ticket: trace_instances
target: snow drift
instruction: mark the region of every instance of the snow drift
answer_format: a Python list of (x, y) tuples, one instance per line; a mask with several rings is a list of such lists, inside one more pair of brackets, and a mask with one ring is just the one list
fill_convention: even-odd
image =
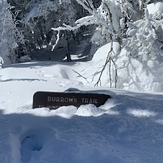
[[(90, 68), (94, 69), (94, 65), (98, 63), (94, 61), (86, 63), (68, 63), (46, 62), (33, 62), (4, 66), (0, 71), (1, 76), (0, 87), (1, 92), (0, 101), (0, 152), (0, 162), (7, 163), (52, 163), (56, 162), (61, 163), (83, 163), (81, 162), (90, 163), (143, 163), (150, 162), (161, 163), (163, 159), (162, 153), (163, 121), (163, 113), (162, 109), (163, 103), (163, 97), (162, 93), (158, 94), (149, 94), (115, 90), (102, 87), (93, 88), (83, 82), (85, 80), (72, 70), (79, 68), (85, 69)], [(83, 105), (78, 108), (71, 106), (63, 106), (56, 110), (50, 110), (47, 108), (32, 109), (32, 102), (33, 94), (37, 91), (54, 91), (61, 92), (73, 87), (88, 92), (108, 94), (112, 96), (103, 106), (97, 107), (93, 105)], [(88, 79), (92, 72), (87, 70), (85, 74)]]

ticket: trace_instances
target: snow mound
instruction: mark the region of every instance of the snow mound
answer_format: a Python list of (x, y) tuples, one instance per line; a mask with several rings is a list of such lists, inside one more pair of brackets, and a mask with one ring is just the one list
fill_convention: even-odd
[(111, 48), (113, 48), (113, 52), (111, 56), (113, 57), (114, 56), (117, 54), (118, 54), (120, 47), (119, 43), (117, 42), (113, 42), (112, 44), (110, 43), (103, 46), (97, 50), (92, 59), (93, 61), (97, 61), (106, 59), (109, 51), (110, 51)]
[[(106, 57), (108, 54), (110, 44), (105, 45), (97, 50), (97, 51), (94, 56), (92, 61), (91, 61), (87, 64), (85, 69), (79, 71), (81, 75), (81, 81), (86, 84), (92, 85), (92, 86), (96, 85), (100, 75), (101, 77), (99, 84), (99, 85), (107, 87), (112, 87), (113, 89), (116, 85), (116, 88), (124, 90), (136, 91), (145, 92), (162, 92), (163, 90), (163, 73), (162, 75), (163, 67), (162, 59), (161, 57), (157, 59), (148, 59), (147, 61), (143, 62), (142, 62), (135, 58), (129, 57), (125, 49), (122, 49), (120, 53), (119, 54), (118, 48), (118, 44), (116, 43), (113, 49), (115, 49), (113, 54), (111, 52), (111, 56), (114, 62), (109, 62), (106, 66), (105, 70), (104, 70), (102, 76), (101, 73), (101, 72), (106, 61)], [(116, 78), (116, 69), (117, 71), (117, 77), (119, 78)], [(82, 79), (83, 76), (86, 79)]]
[(96, 107), (95, 105), (90, 104), (88, 105), (83, 105), (79, 107), (76, 113), (77, 115), (82, 116), (97, 116), (102, 115), (105, 111), (101, 109)]

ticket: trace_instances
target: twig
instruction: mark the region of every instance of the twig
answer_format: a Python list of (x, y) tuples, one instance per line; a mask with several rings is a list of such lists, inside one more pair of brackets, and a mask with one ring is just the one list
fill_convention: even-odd
[(73, 70), (75, 73), (79, 75), (80, 76), (76, 76), (79, 77), (83, 78), (88, 82), (87, 78), (82, 75), (76, 71), (74, 70)]
[(117, 67), (115, 61), (113, 59), (110, 55), (111, 52), (113, 52), (113, 42), (111, 42), (111, 47), (109, 51), (104, 65), (100, 73), (100, 75), (95, 85), (93, 86), (98, 86), (100, 84), (101, 86), (101, 78), (103, 73), (106, 68), (106, 67), (109, 62), (109, 73), (110, 85), (110, 89), (112, 86), (112, 81), (111, 68), (111, 64), (112, 62), (115, 68), (115, 87), (116, 89), (117, 79), (118, 81)]

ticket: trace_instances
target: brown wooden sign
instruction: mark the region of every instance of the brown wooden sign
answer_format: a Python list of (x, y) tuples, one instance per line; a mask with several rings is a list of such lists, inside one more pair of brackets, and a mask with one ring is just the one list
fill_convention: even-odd
[(102, 105), (106, 102), (108, 98), (111, 98), (111, 96), (104, 94), (99, 94), (83, 92), (76, 93), (72, 92), (36, 92), (33, 97), (33, 108), (39, 108), (46, 107), (52, 109), (57, 109), (58, 107), (65, 106), (73, 105), (74, 106), (79, 107), (80, 105), (93, 104), (98, 107)]

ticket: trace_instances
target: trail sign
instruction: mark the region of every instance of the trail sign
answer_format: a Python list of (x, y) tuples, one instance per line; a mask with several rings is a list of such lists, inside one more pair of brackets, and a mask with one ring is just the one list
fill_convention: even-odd
[(46, 107), (52, 109), (57, 109), (58, 107), (65, 106), (73, 105), (74, 106), (79, 107), (80, 105), (93, 104), (98, 107), (98, 106), (102, 105), (106, 102), (108, 98), (112, 98), (111, 97), (110, 95), (94, 93), (80, 92), (36, 92), (33, 97), (33, 109), (38, 108)]

